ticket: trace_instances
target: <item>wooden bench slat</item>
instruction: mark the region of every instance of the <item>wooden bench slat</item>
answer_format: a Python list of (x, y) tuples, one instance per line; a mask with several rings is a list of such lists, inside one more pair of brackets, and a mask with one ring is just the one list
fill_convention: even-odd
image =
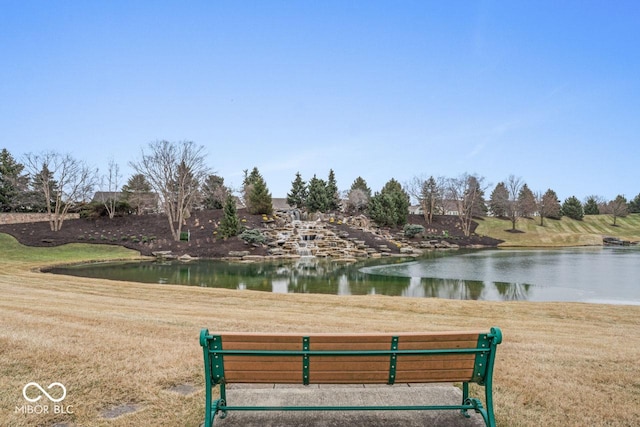
[[(480, 333), (457, 334), (447, 333), (439, 334), (390, 334), (343, 335), (307, 334), (303, 335), (277, 334), (251, 335), (243, 334), (223, 334), (222, 338), (224, 349), (254, 349), (258, 350), (283, 349), (296, 349), (301, 348), (302, 336), (309, 336), (311, 349), (333, 349), (350, 348), (354, 345), (364, 349), (388, 349), (392, 336), (399, 336), (399, 349), (430, 348), (452, 348), (475, 347)], [(370, 348), (366, 346), (373, 344)]]
[[(311, 370), (310, 375), (310, 384), (340, 384), (349, 383), (353, 384), (368, 383), (386, 384), (388, 379), (388, 371), (348, 371), (332, 372), (322, 371), (318, 372)], [(225, 379), (226, 383), (274, 383), (303, 384), (301, 374), (288, 371), (225, 371)], [(473, 370), (451, 370), (417, 371), (397, 372), (395, 383), (419, 383), (442, 382), (458, 382), (469, 381), (473, 374)]]
[(261, 332), (220, 332), (210, 331), (209, 334), (222, 336), (225, 340), (234, 341), (269, 340), (270, 341), (287, 340), (292, 339), (296, 340), (303, 336), (326, 340), (339, 339), (355, 339), (359, 340), (378, 339), (382, 337), (400, 336), (408, 340), (421, 340), (426, 339), (430, 340), (449, 339), (453, 338), (458, 339), (465, 336), (477, 336), (481, 334), (486, 334), (486, 331), (455, 331), (433, 332), (394, 332), (358, 333), (316, 333), (312, 332), (308, 333), (288, 332), (281, 333)]
[(477, 336), (472, 340), (461, 340), (417, 342), (407, 342), (400, 339), (398, 345), (398, 350), (423, 349), (433, 349), (456, 348), (476, 348), (477, 346), (478, 337)]
[(441, 370), (415, 371), (404, 371), (396, 372), (396, 382), (405, 383), (419, 383), (442, 382), (456, 382), (471, 381), (473, 374), (473, 369), (457, 369), (459, 370), (452, 369), (450, 370), (445, 369)]
[[(345, 350), (354, 351), (377, 350), (390, 350), (390, 339), (389, 342), (377, 343), (310, 343), (310, 350), (319, 350), (323, 351), (332, 350), (340, 351)], [(238, 342), (229, 344), (230, 343), (223, 342), (223, 350), (256, 350), (260, 351), (283, 350), (297, 351), (302, 350), (302, 341), (298, 343), (253, 343), (249, 342), (245, 343)], [(458, 341), (447, 344), (446, 342), (408, 343), (400, 341), (398, 345), (398, 350), (419, 350), (436, 349), (476, 348), (477, 339), (475, 342)]]
[[(290, 367), (292, 369), (299, 369), (302, 362), (301, 356), (230, 356), (225, 356), (225, 369), (230, 369), (235, 366), (241, 366), (245, 369), (269, 369), (270, 366), (276, 366), (281, 365)], [(399, 370), (404, 366), (426, 367), (434, 364), (447, 365), (457, 362), (469, 366), (473, 366), (475, 360), (475, 356), (471, 354), (451, 354), (449, 355), (402, 355), (398, 356), (397, 365)], [(389, 361), (389, 356), (310, 356), (311, 366), (315, 367), (334, 366), (341, 364), (364, 365), (371, 363), (376, 363), (381, 364), (388, 369)]]
[(280, 383), (289, 384), (302, 384), (302, 376), (300, 372), (285, 371), (279, 372), (273, 372), (267, 371), (263, 372), (249, 371), (225, 371), (225, 381), (228, 383), (269, 383), (276, 384)]
[[(358, 357), (346, 357), (344, 358), (332, 358), (332, 360), (324, 360), (325, 358), (311, 359), (310, 366), (310, 371), (339, 371), (352, 370), (357, 366), (360, 370), (389, 372), (389, 358), (383, 357), (370, 357), (365, 361)], [(274, 371), (301, 370), (301, 358), (295, 357), (284, 360), (255, 360), (251, 357), (225, 360), (225, 372), (238, 370), (253, 371)], [(461, 369), (473, 369), (475, 359), (441, 358), (437, 360), (416, 359), (411, 361), (399, 359), (397, 363), (396, 371), (434, 370), (450, 368)]]
[(298, 351), (303, 349), (302, 344), (302, 339), (298, 342), (293, 343), (281, 342), (276, 342), (272, 343), (266, 342), (261, 342), (257, 343), (251, 342), (238, 342), (228, 343), (225, 341), (223, 341), (223, 350), (264, 350), (268, 351), (275, 350), (293, 350)]

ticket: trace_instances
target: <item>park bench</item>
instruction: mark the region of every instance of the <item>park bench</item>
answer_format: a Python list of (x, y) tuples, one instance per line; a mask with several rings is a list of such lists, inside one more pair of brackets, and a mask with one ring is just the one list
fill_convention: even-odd
[[(211, 427), (217, 414), (224, 419), (229, 411), (273, 411), (314, 410), (325, 411), (358, 410), (459, 410), (468, 417), (467, 411), (472, 410), (481, 414), (487, 426), (495, 427), (492, 397), (492, 377), (496, 347), (503, 339), (500, 329), (495, 327), (488, 332), (377, 333), (355, 334), (324, 334), (211, 332), (206, 329), (201, 330), (200, 341), (204, 355), (206, 388), (205, 427)], [(462, 382), (462, 401), (460, 405), (388, 406), (234, 406), (227, 403), (226, 385), (234, 383), (302, 384), (381, 384), (440, 383)], [(485, 394), (484, 407), (480, 399), (469, 397), (469, 382), (484, 386)], [(219, 397), (214, 400), (213, 388), (219, 385)]]

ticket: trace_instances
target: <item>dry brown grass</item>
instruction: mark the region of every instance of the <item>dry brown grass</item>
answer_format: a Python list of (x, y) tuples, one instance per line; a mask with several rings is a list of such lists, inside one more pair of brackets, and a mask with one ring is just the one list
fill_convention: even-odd
[[(640, 307), (578, 304), (507, 302), (481, 302), (370, 296), (287, 295), (162, 285), (152, 285), (57, 276), (36, 272), (34, 268), (54, 260), (20, 261), (17, 254), (6, 257), (0, 252), (0, 425), (25, 426), (65, 423), (82, 426), (120, 426), (139, 425), (198, 426), (202, 420), (204, 403), (202, 357), (198, 339), (200, 328), (237, 331), (355, 332), (376, 331), (420, 331), (488, 328), (494, 325), (502, 327), (505, 342), (499, 346), (495, 376), (495, 408), (499, 426), (636, 426), (640, 417)], [(23, 405), (22, 388), (30, 380), (46, 385), (58, 380), (69, 389), (64, 405), (72, 405), (73, 415), (16, 415), (14, 407)], [(141, 411), (106, 421), (101, 412), (123, 403), (139, 404)], [(166, 390), (171, 386), (190, 383), (200, 390), (186, 397)]]
[(544, 226), (539, 226), (539, 219), (528, 219), (520, 218), (517, 223), (517, 229), (521, 233), (510, 233), (511, 221), (490, 217), (486, 217), (479, 221), (476, 232), (481, 235), (485, 235), (505, 241), (499, 246), (504, 247), (555, 247), (578, 246), (602, 246), (602, 238), (608, 236), (636, 242), (640, 241), (640, 214), (631, 214), (626, 217), (617, 219), (617, 225), (613, 226), (613, 218), (609, 215), (586, 215), (583, 220), (579, 221), (564, 217), (560, 220), (545, 219)]

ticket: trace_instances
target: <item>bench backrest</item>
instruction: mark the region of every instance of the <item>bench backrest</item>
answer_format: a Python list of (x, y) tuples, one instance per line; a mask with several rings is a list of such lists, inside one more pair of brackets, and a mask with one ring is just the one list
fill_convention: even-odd
[(499, 328), (492, 328), (490, 332), (448, 332), (381, 334), (284, 334), (262, 333), (230, 333), (226, 332), (209, 334), (207, 330), (202, 331), (200, 341), (204, 349), (205, 367), (213, 383), (245, 383), (358, 384), (362, 383), (391, 384), (396, 383), (469, 382), (483, 383), (486, 376), (491, 374), (496, 345), (502, 340)]

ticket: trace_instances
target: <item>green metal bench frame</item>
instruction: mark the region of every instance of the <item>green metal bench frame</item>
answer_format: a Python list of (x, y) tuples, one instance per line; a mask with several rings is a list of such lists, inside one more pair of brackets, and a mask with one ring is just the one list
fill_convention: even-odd
[[(393, 410), (460, 410), (465, 417), (470, 418), (466, 411), (473, 410), (481, 415), (486, 425), (490, 427), (495, 427), (495, 419), (493, 410), (492, 381), (496, 348), (502, 341), (502, 333), (498, 327), (491, 327), (490, 332), (479, 334), (477, 346), (473, 348), (449, 348), (422, 350), (398, 350), (398, 337), (390, 334), (390, 350), (309, 350), (309, 336), (299, 335), (303, 341), (303, 350), (223, 350), (222, 334), (210, 334), (207, 329), (202, 329), (200, 335), (200, 343), (203, 348), (206, 386), (205, 427), (212, 427), (217, 414), (222, 419), (226, 417), (228, 411), (344, 411)], [(461, 405), (396, 406), (227, 406), (224, 356), (300, 356), (301, 384), (309, 385), (309, 357), (336, 356), (388, 356), (390, 361), (388, 385), (394, 384), (395, 373), (394, 371), (396, 358), (401, 355), (448, 355), (452, 354), (475, 354), (475, 366), (472, 378), (462, 383), (463, 396)], [(485, 390), (485, 407), (480, 399), (469, 396), (469, 382), (483, 386)], [(213, 387), (219, 386), (220, 398), (213, 400)]]

